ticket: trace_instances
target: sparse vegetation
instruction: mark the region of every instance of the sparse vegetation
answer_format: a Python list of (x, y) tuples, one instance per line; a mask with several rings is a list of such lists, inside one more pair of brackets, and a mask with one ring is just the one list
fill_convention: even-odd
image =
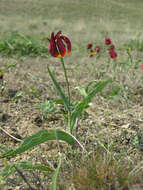
[[(0, 1), (0, 16), (1, 20), (0, 37), (0, 190), (16, 189), (57, 190), (134, 190), (143, 188), (143, 119), (143, 67), (142, 18), (143, 14), (141, 0), (119, 1), (106, 0), (74, 1), (65, 1), (53, 0), (49, 2), (45, 0), (13, 1)], [(62, 31), (51, 46), (51, 32)], [(70, 50), (70, 42), (72, 47)]]

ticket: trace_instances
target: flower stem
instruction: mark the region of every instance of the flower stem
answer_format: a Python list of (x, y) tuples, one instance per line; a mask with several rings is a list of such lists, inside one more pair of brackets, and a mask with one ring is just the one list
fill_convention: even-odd
[(68, 122), (68, 128), (70, 131), (71, 134), (70, 126), (71, 122), (71, 116), (70, 103), (71, 99), (70, 101), (70, 86), (68, 80), (66, 69), (64, 63), (63, 57), (62, 56), (61, 61), (63, 68), (66, 81), (68, 94), (69, 110), (68, 113), (68, 119), (67, 124)]
[(69, 106), (70, 108), (70, 88), (67, 75), (66, 68), (65, 67), (63, 58), (61, 58), (61, 61), (63, 68), (66, 81), (68, 94)]

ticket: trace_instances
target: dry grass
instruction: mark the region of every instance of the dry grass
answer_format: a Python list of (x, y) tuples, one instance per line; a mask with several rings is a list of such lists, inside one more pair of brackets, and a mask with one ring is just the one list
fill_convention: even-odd
[(138, 183), (142, 181), (141, 172), (139, 169), (142, 165), (138, 163), (138, 166), (135, 167), (133, 166), (137, 164), (132, 160), (127, 159), (129, 158), (121, 157), (119, 158), (115, 156), (111, 153), (103, 152), (98, 151), (96, 155), (88, 160), (82, 162), (82, 163), (79, 169), (75, 168), (73, 170), (73, 177), (72, 182), (74, 185), (75, 189), (80, 190), (102, 190), (100, 189), (109, 190), (122, 190), (126, 189), (127, 190), (131, 188), (133, 184)]

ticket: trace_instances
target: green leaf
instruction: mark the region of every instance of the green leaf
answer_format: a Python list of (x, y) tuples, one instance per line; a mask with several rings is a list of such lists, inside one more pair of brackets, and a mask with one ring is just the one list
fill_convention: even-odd
[(61, 160), (60, 158), (59, 163), (57, 169), (56, 169), (52, 179), (52, 183), (50, 189), (53, 190), (57, 190), (58, 180), (60, 170), (61, 166)]
[(16, 100), (22, 96), (23, 92), (21, 91), (17, 92), (16, 94), (12, 99), (12, 101), (16, 102)]
[(94, 97), (96, 93), (101, 92), (103, 88), (105, 88), (108, 83), (112, 82), (112, 79), (108, 79), (108, 80), (102, 82), (98, 82), (94, 87), (92, 91), (90, 92), (88, 96), (83, 99), (83, 101), (82, 101), (78, 104), (74, 110), (71, 115), (70, 122), (70, 132), (72, 133), (73, 128), (75, 124), (77, 118), (81, 115), (84, 110), (85, 109), (86, 109), (88, 105), (92, 100)]
[(50, 168), (45, 165), (43, 165), (39, 163), (35, 163), (24, 161), (23, 162), (17, 163), (15, 166), (20, 169), (31, 170), (38, 170), (47, 172), (51, 172), (54, 170)]
[(0, 176), (2, 179), (3, 180), (4, 180), (13, 173), (15, 172), (15, 169), (13, 165), (9, 165), (7, 166), (0, 172)]
[(35, 87), (31, 85), (30, 88), (33, 95), (37, 98), (38, 96), (38, 92)]
[(92, 84), (96, 82), (95, 80), (94, 81), (90, 81), (86, 86), (85, 89), (86, 93), (89, 93), (89, 89), (92, 85)]
[(42, 103), (39, 107), (39, 109), (43, 112), (43, 116), (46, 120), (48, 113), (53, 113), (54, 114), (60, 112), (58, 110), (54, 105), (52, 100), (46, 100), (46, 101)]
[(13, 173), (15, 172), (15, 166), (20, 169), (27, 170), (38, 170), (44, 172), (51, 172), (54, 170), (52, 169), (47, 166), (43, 165), (39, 163), (35, 163), (24, 161), (22, 162), (21, 162), (14, 164), (9, 165), (4, 168), (0, 173), (0, 175), (2, 178), (4, 180)]
[(87, 92), (86, 92), (85, 88), (77, 86), (76, 88), (75, 86), (75, 90), (78, 90), (83, 97), (86, 97), (87, 96)]
[[(94, 81), (90, 81), (86, 86), (85, 88), (77, 86), (76, 88), (75, 86), (76, 91), (77, 89), (83, 97), (87, 97), (89, 92), (89, 88), (95, 83), (95, 79)], [(92, 86), (92, 88), (93, 88), (93, 87)]]
[(15, 66), (19, 63), (15, 63), (11, 64), (5, 67), (4, 72), (5, 72), (11, 69), (12, 68), (17, 67)]
[(63, 105), (64, 104), (62, 99), (52, 99), (54, 100), (50, 100), (55, 104), (59, 104)]
[(121, 88), (119, 86), (115, 86), (110, 93), (108, 97), (111, 98), (112, 98), (116, 95), (117, 95)]
[(66, 142), (71, 145), (74, 145), (75, 141), (75, 139), (69, 134), (65, 132), (58, 129), (53, 129), (55, 130), (42, 130), (31, 136), (25, 139), (23, 143), (20, 146), (20, 147), (15, 150), (11, 150), (1, 155), (0, 158), (15, 156), (15, 155), (20, 154), (30, 149), (34, 148), (34, 147), (43, 143), (49, 140), (61, 140)]
[(63, 101), (64, 105), (69, 112), (70, 110), (70, 108), (68, 100), (61, 88), (56, 80), (54, 76), (50, 70), (51, 69), (47, 66), (48, 71), (51, 78), (59, 94), (59, 95)]

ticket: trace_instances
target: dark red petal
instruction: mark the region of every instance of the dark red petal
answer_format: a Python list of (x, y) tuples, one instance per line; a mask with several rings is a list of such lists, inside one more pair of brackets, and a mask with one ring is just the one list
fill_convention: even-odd
[(49, 48), (49, 51), (52, 56), (56, 57), (60, 54), (59, 53), (57, 49), (55, 40), (54, 33), (51, 34), (50, 44), (48, 48)]
[(50, 40), (54, 40), (55, 41), (54, 31), (53, 33), (52, 31), (51, 38)]
[(92, 44), (88, 44), (87, 47), (87, 49), (91, 49), (92, 48)]
[(61, 38), (57, 38), (57, 42), (58, 50), (62, 57), (65, 56), (66, 52), (66, 48)]
[(59, 38), (62, 32), (60, 31), (55, 35), (55, 39)]
[(109, 52), (110, 57), (113, 59), (117, 58), (117, 53), (113, 50)]
[(111, 39), (109, 38), (105, 38), (105, 43), (106, 45), (110, 45), (111, 43)]
[(66, 36), (62, 36), (59, 38), (63, 39), (67, 46), (67, 50), (66, 53), (70, 53), (71, 51), (71, 43), (69, 39), (69, 38), (66, 37)]
[(116, 49), (114, 48), (116, 47), (112, 44), (109, 49), (112, 50)]
[(101, 47), (97, 46), (96, 45), (95, 50), (98, 54), (100, 52), (100, 48)]

